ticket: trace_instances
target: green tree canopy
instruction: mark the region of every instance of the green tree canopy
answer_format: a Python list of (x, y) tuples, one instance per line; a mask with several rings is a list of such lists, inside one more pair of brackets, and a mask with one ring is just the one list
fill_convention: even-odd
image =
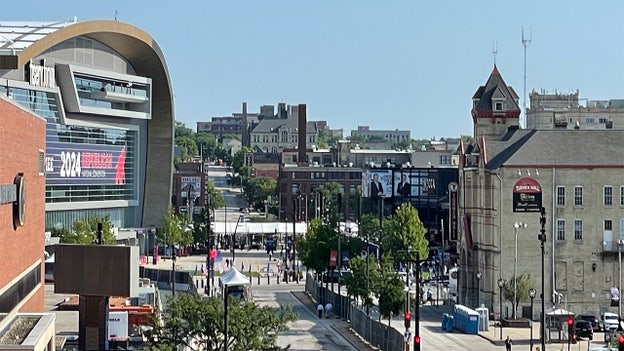
[(206, 190), (208, 194), (209, 198), (209, 206), (211, 210), (213, 210), (217, 208), (225, 207), (226, 203), (224, 198), (222, 192), (217, 189), (216, 188), (213, 181), (208, 181), (207, 184)]
[[(517, 278), (514, 276), (509, 280), (505, 281), (503, 288), (503, 295), (504, 299), (511, 302), (513, 307), (513, 319), (516, 319), (516, 313), (517, 307), (520, 302), (528, 302), (530, 298), (528, 292), (530, 288), (534, 287), (534, 283), (530, 275), (531, 274), (520, 274)], [(516, 298), (514, 302), (514, 290), (516, 293)], [(516, 281), (516, 286), (514, 289), (514, 281)]]
[(256, 203), (262, 200), (267, 200), (270, 195), (273, 198), (277, 197), (278, 192), (277, 189), (277, 180), (271, 177), (261, 176), (262, 177), (251, 178), (247, 183), (245, 187), (245, 193), (249, 202), (252, 203)]
[(404, 290), (405, 285), (393, 270), (393, 264), (392, 260), (388, 255), (384, 254), (382, 260), (382, 267), (378, 279), (374, 285), (374, 292), (378, 300), (379, 309), (381, 315), (390, 319), (392, 315), (397, 315), (403, 311), (406, 298), (406, 294)]
[(162, 220), (161, 227), (158, 231), (158, 241), (166, 245), (177, 244), (193, 244), (193, 239), (192, 228), (190, 227), (186, 216), (176, 215), (170, 206)]
[(198, 150), (204, 150), (199, 154), (203, 153), (204, 159), (215, 158), (217, 149), (221, 147), (218, 142), (215, 136), (208, 132), (203, 131), (195, 134), (195, 140)]
[(384, 225), (384, 235), (382, 239), (384, 251), (395, 259), (395, 266), (404, 259), (398, 252), (402, 250), (413, 250), (418, 251), (420, 261), (428, 258), (429, 251), (428, 248), (428, 241), (425, 237), (425, 228), (418, 216), (417, 210), (408, 203), (403, 203), (396, 211), (389, 221), (389, 228)]
[[(380, 281), (380, 271), (374, 256), (370, 255), (368, 256), (356, 256), (350, 259), (350, 268), (353, 274), (349, 277), (345, 278), (345, 284), (349, 295), (362, 300), (363, 305), (372, 307), (373, 303), (371, 296), (371, 292), (374, 291), (376, 282)], [(367, 259), (368, 261), (368, 273), (367, 270)]]
[[(174, 298), (170, 296), (163, 313), (163, 324), (158, 326), (155, 330), (151, 341), (150, 350), (174, 350), (178, 346), (182, 345), (191, 350), (224, 350), (224, 305), (222, 297), (212, 297), (206, 298), (198, 295), (181, 293)], [(288, 305), (279, 308), (261, 307), (250, 301), (243, 301), (230, 296), (228, 302), (228, 332), (227, 349), (234, 351), (263, 350), (287, 350), (276, 345), (278, 333), (288, 329), (287, 323), (296, 320), (297, 316)]]
[(102, 223), (102, 236), (103, 244), (115, 244), (115, 239), (112, 230), (113, 226), (110, 220), (110, 216), (108, 215), (103, 218), (99, 217), (91, 217), (80, 220), (73, 223), (71, 231), (61, 231), (60, 243), (83, 244), (96, 244), (98, 239), (97, 229), (98, 223)]
[(336, 229), (329, 226), (317, 218), (312, 220), (309, 225), (308, 231), (306, 237), (298, 237), (297, 246), (298, 255), (303, 265), (309, 269), (314, 271), (319, 274), (327, 269), (329, 263), (330, 251), (332, 248), (333, 239), (336, 235)]

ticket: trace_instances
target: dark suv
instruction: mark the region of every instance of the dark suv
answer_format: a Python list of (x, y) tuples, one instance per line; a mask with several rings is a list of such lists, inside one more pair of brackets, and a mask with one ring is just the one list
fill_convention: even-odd
[(590, 322), (591, 325), (593, 329), (593, 331), (600, 331), (600, 328), (598, 318), (594, 315), (577, 315), (576, 318), (576, 320), (584, 320)]
[(593, 338), (593, 328), (590, 322), (589, 322), (585, 320), (577, 320), (575, 324), (575, 333), (577, 338), (581, 338), (581, 337), (590, 339), (591, 341)]

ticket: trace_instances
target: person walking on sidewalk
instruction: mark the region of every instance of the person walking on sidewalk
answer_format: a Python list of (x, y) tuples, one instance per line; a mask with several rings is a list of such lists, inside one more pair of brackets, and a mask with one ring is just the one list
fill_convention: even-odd
[(512, 340), (508, 335), (505, 341), (505, 343), (506, 351), (511, 351), (512, 345), (513, 344)]
[(320, 318), (322, 318), (324, 308), (322, 304), (320, 302), (317, 307), (317, 311), (319, 319)]

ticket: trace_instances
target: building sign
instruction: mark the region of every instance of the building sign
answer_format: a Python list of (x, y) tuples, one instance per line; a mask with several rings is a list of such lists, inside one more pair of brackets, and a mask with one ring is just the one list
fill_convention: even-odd
[(518, 180), (513, 187), (513, 212), (540, 212), (542, 205), (542, 189), (539, 183), (532, 178), (525, 177)]
[(31, 60), (26, 67), (26, 78), (29, 83), (34, 86), (49, 88), (56, 88), (55, 75), (55, 67), (48, 67), (41, 65), (33, 64)]
[(362, 179), (362, 187), (364, 196), (372, 198), (389, 197), (393, 196), (393, 181), (392, 170), (388, 169), (372, 169), (364, 172)]
[(105, 144), (82, 144), (66, 142), (49, 142), (46, 151), (46, 185), (64, 185), (72, 183), (96, 185), (109, 184), (116, 184), (120, 185), (126, 183), (126, 165), (127, 151), (125, 145)]
[(450, 182), (448, 186), (449, 194), (449, 241), (458, 241), (458, 184), (454, 182)]
[(12, 204), (13, 208), (13, 226), (16, 228), (25, 224), (25, 204), (26, 200), (25, 191), (25, 181), (23, 173), (19, 173), (14, 179), (14, 184), (0, 184), (0, 205), (8, 204)]
[(190, 177), (181, 177), (181, 195), (184, 199), (188, 196), (189, 192), (193, 198), (199, 198), (201, 195), (201, 177)]

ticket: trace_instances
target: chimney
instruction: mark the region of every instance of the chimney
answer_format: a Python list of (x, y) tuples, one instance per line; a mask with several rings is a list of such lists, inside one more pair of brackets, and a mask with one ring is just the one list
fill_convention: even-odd
[(249, 123), (247, 113), (247, 103), (243, 101), (242, 106), (242, 115), (241, 128), (242, 142), (243, 146), (250, 146), (249, 137), (249, 129), (248, 131)]
[(301, 166), (307, 165), (308, 161), (306, 155), (306, 137), (307, 133), (306, 128), (306, 104), (299, 104), (298, 107), (298, 164)]

